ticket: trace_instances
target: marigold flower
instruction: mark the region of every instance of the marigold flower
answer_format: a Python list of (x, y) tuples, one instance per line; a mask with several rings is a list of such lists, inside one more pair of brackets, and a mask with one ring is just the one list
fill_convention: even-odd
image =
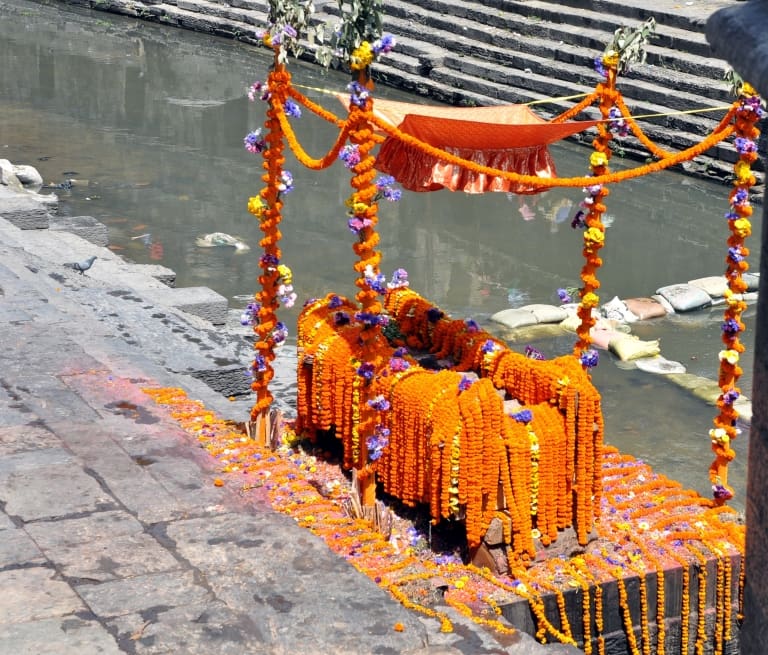
[(594, 168), (601, 167), (607, 165), (608, 161), (607, 157), (604, 153), (600, 152), (593, 152), (590, 157), (590, 165)]

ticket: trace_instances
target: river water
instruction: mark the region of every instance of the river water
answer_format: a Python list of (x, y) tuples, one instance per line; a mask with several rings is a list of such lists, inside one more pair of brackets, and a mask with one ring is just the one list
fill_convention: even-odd
[[(230, 299), (231, 307), (240, 307), (258, 284), (258, 223), (246, 210), (247, 199), (261, 188), (261, 160), (243, 150), (243, 136), (264, 123), (264, 104), (248, 102), (244, 91), (252, 81), (265, 79), (272, 58), (260, 50), (231, 41), (55, 3), (49, 5), (21, 0), (0, 0), (0, 157), (35, 166), (50, 185), (76, 179), (70, 190), (59, 190), (61, 215), (93, 215), (109, 227), (111, 248), (135, 262), (163, 264), (177, 272), (177, 286), (208, 286)], [(467, 195), (445, 191), (426, 194), (405, 193), (401, 202), (381, 207), (382, 271), (406, 268), (413, 288), (457, 318), (471, 317), (482, 323), (498, 310), (530, 303), (557, 303), (556, 288), (577, 285), (581, 264), (581, 233), (570, 229), (570, 219), (583, 194), (580, 189), (554, 190), (537, 196)], [(664, 285), (724, 272), (728, 187), (666, 172), (615, 186), (607, 200), (610, 225), (603, 257), (601, 300), (647, 296)], [(660, 376), (621, 367), (605, 352), (592, 378), (605, 399), (606, 441), (651, 463), (656, 470), (708, 495), (709, 429), (716, 410)], [(289, 154), (286, 166), (295, 176), (295, 190), (286, 198), (283, 227), (283, 261), (292, 267), (299, 301), (331, 291), (354, 295), (353, 253), (343, 203), (350, 191), (348, 172), (340, 164), (320, 173), (304, 170)], [(717, 374), (721, 309), (645, 322), (634, 331), (644, 339), (661, 339), (662, 355), (685, 364), (689, 372), (715, 380)], [(343, 108), (328, 92), (344, 90), (347, 79), (300, 63), (290, 65), (294, 80), (308, 96), (338, 114)], [(304, 146), (315, 157), (325, 154), (336, 132), (307, 112), (296, 124)], [(560, 176), (583, 175), (588, 169), (589, 149), (565, 142), (552, 148)], [(195, 246), (196, 237), (213, 231), (237, 235), (254, 248), (249, 252)], [(747, 430), (735, 444), (737, 458), (730, 468), (730, 481), (737, 489), (736, 507), (743, 508)], [(746, 314), (743, 392), (751, 396), (754, 306)], [(571, 350), (573, 336), (531, 342), (551, 357)], [(753, 268), (757, 270), (760, 236), (757, 221), (751, 243)], [(414, 101), (411, 97), (380, 86), (377, 97)], [(282, 319), (293, 326), (298, 309), (286, 310)], [(613, 169), (632, 165), (615, 157)]]

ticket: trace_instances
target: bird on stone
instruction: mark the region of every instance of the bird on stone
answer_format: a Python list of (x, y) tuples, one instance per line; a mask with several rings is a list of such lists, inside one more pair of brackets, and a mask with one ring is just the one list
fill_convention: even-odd
[(75, 271), (79, 271), (81, 275), (86, 271), (90, 269), (94, 262), (97, 258), (96, 256), (92, 256), (87, 259), (79, 262), (69, 263), (65, 263), (64, 266), (74, 269)]

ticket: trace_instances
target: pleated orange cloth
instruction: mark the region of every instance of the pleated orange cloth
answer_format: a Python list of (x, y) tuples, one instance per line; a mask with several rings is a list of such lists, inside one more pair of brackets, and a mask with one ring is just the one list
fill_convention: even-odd
[[(538, 116), (526, 105), (504, 105), (481, 107), (435, 106), (376, 99), (373, 111), (377, 117), (420, 141), (477, 164), (501, 170), (539, 177), (552, 177), (556, 175), (555, 165), (547, 146), (552, 143), (595, 126), (598, 121), (574, 121), (562, 123), (551, 123)], [(434, 191), (442, 188), (469, 193), (495, 191), (529, 194), (539, 192), (538, 188), (482, 173), (473, 172), (443, 161), (411, 144), (390, 136), (383, 143), (377, 156), (376, 170), (393, 176), (404, 188), (414, 191)], [(336, 95), (344, 105), (349, 99), (342, 94)]]

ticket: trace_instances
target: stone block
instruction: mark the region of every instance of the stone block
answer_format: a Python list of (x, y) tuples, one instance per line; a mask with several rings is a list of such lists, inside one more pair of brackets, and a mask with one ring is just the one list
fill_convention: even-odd
[(48, 229), (50, 217), (46, 207), (29, 196), (5, 192), (0, 195), (0, 217), (6, 220), (21, 230)]
[(79, 216), (75, 217), (52, 217), (50, 220), (49, 229), (53, 231), (64, 231), (75, 234), (92, 243), (99, 246), (106, 247), (109, 242), (107, 226), (100, 222), (91, 216)]
[(161, 265), (151, 264), (136, 264), (131, 267), (137, 272), (146, 275), (160, 282), (169, 287), (174, 288), (176, 283), (176, 278), (177, 276), (175, 271)]
[(204, 319), (215, 325), (222, 325), (226, 323), (228, 302), (226, 298), (207, 287), (183, 287), (185, 288), (148, 289), (145, 294), (147, 298), (158, 304), (174, 308)]

